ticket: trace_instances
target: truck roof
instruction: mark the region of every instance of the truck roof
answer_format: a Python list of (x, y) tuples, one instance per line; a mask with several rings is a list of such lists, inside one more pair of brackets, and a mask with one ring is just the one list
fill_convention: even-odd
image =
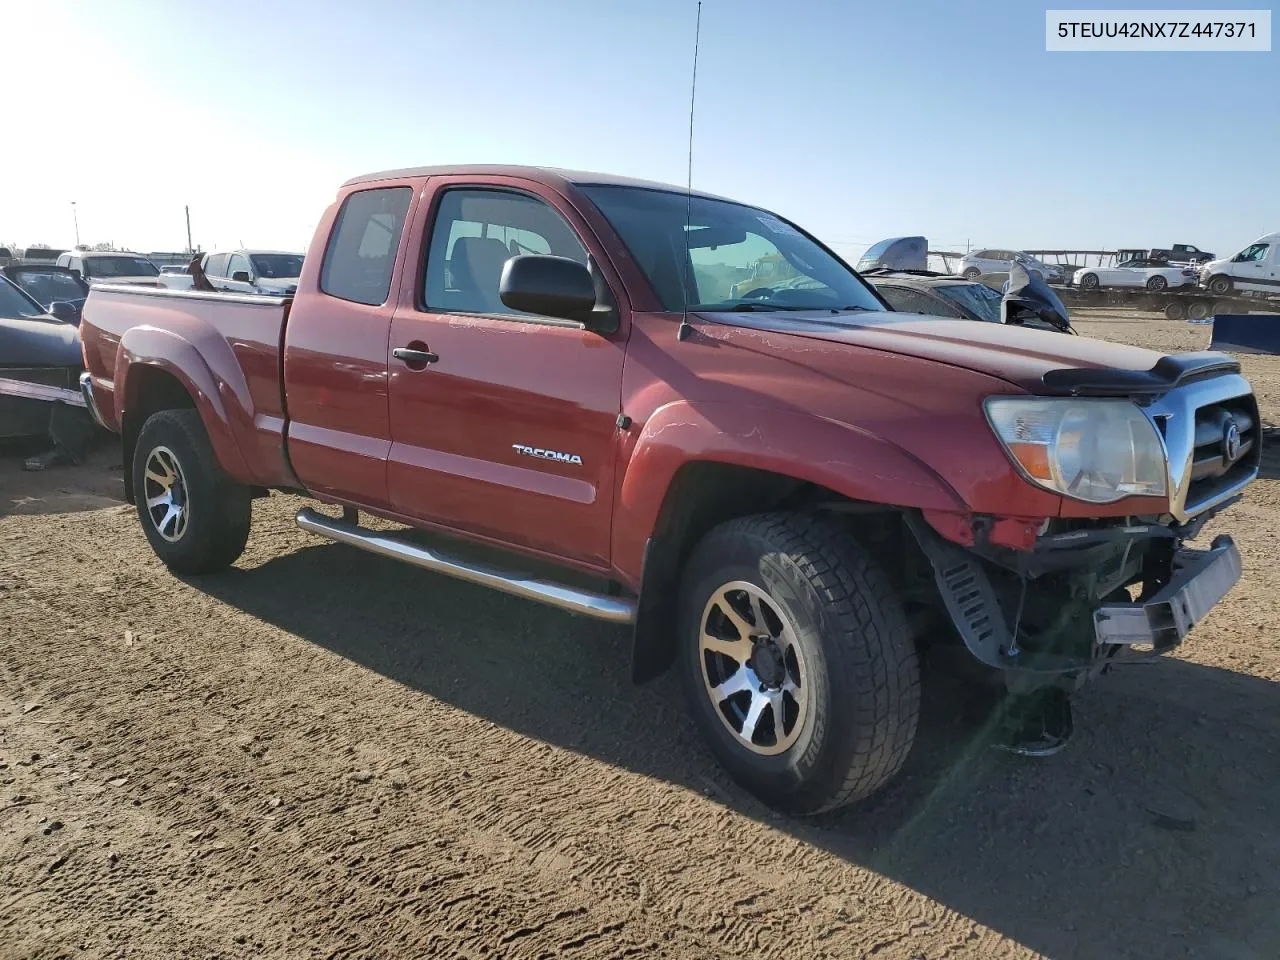
[(625, 186), (684, 194), (690, 191), (693, 196), (707, 199), (724, 200), (728, 198), (695, 190), (687, 191), (685, 187), (654, 181), (608, 174), (535, 166), (483, 164), (465, 165), (441, 165), (396, 169), (372, 173), (350, 179), (343, 186), (400, 178), (461, 175), (469, 174), (520, 177), (558, 188), (571, 184), (577, 186), (594, 185)]

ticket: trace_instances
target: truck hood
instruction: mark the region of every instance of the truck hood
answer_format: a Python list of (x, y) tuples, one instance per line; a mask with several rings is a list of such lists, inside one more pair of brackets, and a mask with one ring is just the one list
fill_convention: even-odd
[(1145, 349), (1049, 331), (975, 321), (945, 319), (889, 311), (845, 314), (836, 317), (825, 311), (766, 314), (701, 314), (706, 321), (905, 355), (978, 372), (1007, 381), (1033, 393), (1057, 392), (1045, 389), (1044, 374), (1056, 370), (1114, 369), (1150, 372), (1163, 355)]

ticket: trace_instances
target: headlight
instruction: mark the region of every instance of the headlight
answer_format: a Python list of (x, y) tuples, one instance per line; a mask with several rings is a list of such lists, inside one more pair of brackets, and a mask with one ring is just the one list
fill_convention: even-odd
[(1163, 443), (1154, 425), (1133, 402), (1120, 399), (1055, 399), (993, 397), (985, 402), (987, 418), (1011, 459), (1032, 483), (1065, 496), (1092, 503), (1110, 503), (1129, 496), (1167, 496), (1167, 463)]

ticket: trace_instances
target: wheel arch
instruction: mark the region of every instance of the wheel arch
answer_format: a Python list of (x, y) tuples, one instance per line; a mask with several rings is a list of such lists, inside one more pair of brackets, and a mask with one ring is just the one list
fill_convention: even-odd
[[(141, 427), (151, 415), (165, 409), (192, 408), (197, 411), (220, 463), (227, 473), (244, 483), (253, 481), (234, 435), (230, 419), (217, 380), (194, 346), (175, 336), (167, 335), (163, 354), (138, 355), (127, 334), (121, 341), (116, 388), (127, 501), (134, 503), (131, 465)], [(150, 330), (153, 336), (161, 331)]]
[[(855, 516), (914, 508), (952, 513), (968, 510), (960, 495), (926, 465), (888, 442), (835, 421), (796, 415), (769, 417), (764, 412), (740, 407), (709, 411), (678, 402), (651, 417), (621, 479), (614, 529), (614, 558), (621, 580), (638, 585), (639, 601), (633, 638), (632, 677), (640, 683), (665, 671), (676, 651), (674, 612), (681, 568), (693, 547), (713, 526), (745, 515), (782, 510), (826, 510)], [(760, 451), (786, 451), (786, 457), (763, 458)], [(639, 576), (626, 576), (634, 562)]]

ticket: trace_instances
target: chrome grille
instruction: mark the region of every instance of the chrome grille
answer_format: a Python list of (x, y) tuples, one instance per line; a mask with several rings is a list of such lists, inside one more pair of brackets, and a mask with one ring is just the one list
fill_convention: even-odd
[[(1258, 474), (1262, 441), (1257, 404), (1247, 381), (1241, 375), (1232, 373), (1194, 381), (1177, 388), (1149, 405), (1146, 412), (1161, 431), (1169, 460), (1170, 512), (1178, 521), (1185, 521), (1235, 495)], [(1226, 458), (1224, 448), (1229, 424), (1234, 424), (1241, 446), (1235, 458)]]
[[(1258, 467), (1261, 441), (1256, 404), (1253, 397), (1249, 396), (1201, 407), (1195, 411), (1194, 442), (1189, 484), (1186, 497), (1188, 512), (1194, 512), (1198, 504), (1211, 502), (1219, 492), (1231, 489), (1252, 478)], [(1234, 429), (1237, 446), (1233, 451), (1234, 456), (1228, 456), (1228, 435)]]

